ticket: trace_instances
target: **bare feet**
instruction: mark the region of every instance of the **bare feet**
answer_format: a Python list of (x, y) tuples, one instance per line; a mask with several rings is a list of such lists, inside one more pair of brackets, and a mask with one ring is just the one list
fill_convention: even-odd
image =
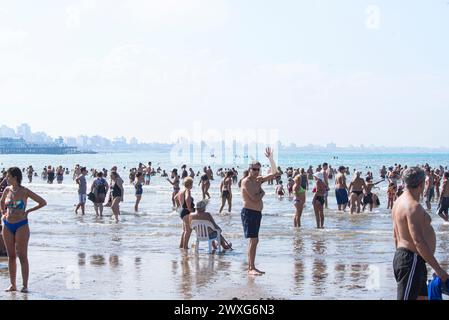
[(16, 286), (12, 285), (6, 289), (5, 288), (5, 292), (13, 292), (17, 291), (17, 290)]
[(266, 273), (255, 268), (254, 269), (248, 270), (248, 275), (262, 275)]
[(24, 287), (19, 291), (23, 293), (28, 293), (28, 291), (29, 293), (28, 288)]

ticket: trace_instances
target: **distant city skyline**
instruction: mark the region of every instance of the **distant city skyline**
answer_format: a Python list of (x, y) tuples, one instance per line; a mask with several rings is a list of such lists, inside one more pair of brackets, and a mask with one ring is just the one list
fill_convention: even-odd
[[(33, 132), (31, 126), (23, 122), (15, 128), (0, 124), (0, 138), (23, 138), (25, 141), (39, 144), (48, 143), (65, 143), (66, 145), (81, 148), (92, 148), (98, 150), (112, 148), (147, 147), (155, 146), (166, 147), (184, 141), (190, 143), (194, 143), (194, 141), (182, 138), (172, 143), (166, 143), (155, 141), (151, 141), (141, 142), (137, 137), (120, 137), (108, 138), (97, 135), (92, 136), (80, 135), (73, 137), (60, 135), (53, 137), (44, 132)], [(418, 152), (433, 151), (449, 152), (449, 147), (440, 147), (436, 148), (413, 146), (401, 146), (391, 147), (371, 145), (352, 145), (340, 146), (333, 142), (321, 145), (309, 143), (309, 144), (300, 145), (292, 142), (288, 143), (283, 143), (282, 141), (278, 141), (280, 147), (284, 149), (310, 151), (325, 151), (329, 152), (348, 151), (377, 151), (382, 152), (395, 150), (400, 151)], [(206, 143), (211, 142), (202, 140), (202, 143)]]

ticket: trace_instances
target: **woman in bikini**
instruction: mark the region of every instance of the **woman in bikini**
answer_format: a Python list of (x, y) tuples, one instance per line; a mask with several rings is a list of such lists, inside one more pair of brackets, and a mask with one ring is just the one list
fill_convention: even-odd
[(179, 193), (180, 189), (179, 185), (180, 181), (180, 178), (177, 172), (177, 169), (173, 169), (171, 174), (171, 178), (174, 180), (170, 180), (168, 177), (167, 180), (173, 187), (172, 198), (173, 210), (177, 209), (178, 208), (177, 203), (175, 200), (177, 194)]
[(210, 183), (208, 171), (206, 167), (205, 166), (203, 170), (204, 172), (202, 176), (201, 175), (200, 181), (198, 185), (201, 185), (202, 195), (203, 195), (203, 199), (206, 199), (206, 195), (209, 199), (211, 198), (209, 193), (208, 191), (210, 187)]
[(222, 204), (219, 213), (221, 213), (225, 205), (226, 201), (228, 202), (228, 210), (229, 214), (231, 212), (232, 202), (232, 195), (231, 191), (232, 183), (233, 172), (231, 171), (227, 171), (225, 177), (222, 181), (220, 187), (220, 191), (222, 200)]
[(324, 195), (327, 190), (327, 187), (324, 181), (324, 176), (322, 172), (318, 172), (314, 174), (314, 177), (316, 181), (316, 185), (314, 189), (315, 194), (312, 203), (313, 201), (314, 210), (316, 218), (317, 226), (318, 229), (324, 229), (324, 204), (325, 202)]
[(397, 186), (393, 183), (391, 182), (389, 185), (387, 192), (388, 198), (388, 202), (387, 209), (392, 209), (394, 204), (394, 202), (396, 198)]
[[(19, 168), (15, 167), (7, 170), (7, 180), (9, 185), (5, 190), (0, 200), (0, 204), (2, 215), (2, 220), (3, 224), (2, 233), (8, 256), (8, 265), (11, 285), (6, 291), (10, 292), (17, 291), (16, 282), (16, 270), (17, 272), (16, 257), (18, 256), (20, 261), (22, 274), (23, 285), (21, 292), (28, 292), (28, 286), (29, 268), (27, 251), (30, 235), (30, 231), (28, 223), (28, 214), (43, 207), (47, 204), (45, 200), (30, 190), (22, 186), (22, 173)], [(38, 204), (36, 206), (27, 210), (27, 202), (30, 198)]]
[(357, 208), (357, 213), (361, 213), (361, 206), (363, 198), (363, 192), (366, 187), (365, 181), (360, 177), (361, 173), (360, 171), (357, 171), (354, 178), (350, 184), (349, 187), (350, 195), (351, 209), (350, 211), (352, 215), (356, 210)]
[[(298, 228), (301, 227), (301, 218), (305, 203), (306, 199), (306, 189), (304, 189), (301, 182), (302, 178), (302, 176), (300, 175), (296, 175), (294, 179), (293, 192), (295, 197), (294, 202), (295, 209), (294, 226)], [(305, 176), (307, 182), (307, 175), (306, 177)]]
[(191, 196), (191, 190), (193, 186), (193, 178), (187, 177), (183, 180), (184, 190), (179, 192), (176, 197), (177, 202), (179, 207), (182, 208), (180, 213), (180, 217), (183, 221), (183, 232), (181, 237), (180, 246), (178, 246), (182, 249), (188, 249), (188, 245), (191, 233), (189, 218), (190, 213), (195, 212), (194, 200)]

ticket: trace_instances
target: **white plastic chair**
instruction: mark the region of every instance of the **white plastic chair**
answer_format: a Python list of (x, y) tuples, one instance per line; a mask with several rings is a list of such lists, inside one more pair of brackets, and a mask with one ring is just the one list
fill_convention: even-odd
[[(195, 230), (196, 234), (197, 237), (196, 242), (195, 252), (198, 252), (199, 244), (200, 241), (208, 241), (209, 251), (209, 253), (212, 253), (212, 241), (217, 240), (218, 244), (218, 252), (222, 253), (221, 252), (221, 231), (216, 229), (212, 223), (210, 221), (206, 220), (193, 220), (191, 223), (191, 228)], [(217, 235), (215, 238), (209, 239), (209, 228), (210, 228), (215, 231), (216, 231)]]

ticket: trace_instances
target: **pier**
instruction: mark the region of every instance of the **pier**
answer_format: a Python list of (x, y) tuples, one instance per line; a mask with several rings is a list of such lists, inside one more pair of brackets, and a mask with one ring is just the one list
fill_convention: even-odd
[(4, 138), (0, 138), (0, 154), (51, 154), (55, 155), (72, 154), (76, 154), (80, 153), (76, 147), (72, 147), (62, 144), (37, 144), (27, 143), (24, 139)]

